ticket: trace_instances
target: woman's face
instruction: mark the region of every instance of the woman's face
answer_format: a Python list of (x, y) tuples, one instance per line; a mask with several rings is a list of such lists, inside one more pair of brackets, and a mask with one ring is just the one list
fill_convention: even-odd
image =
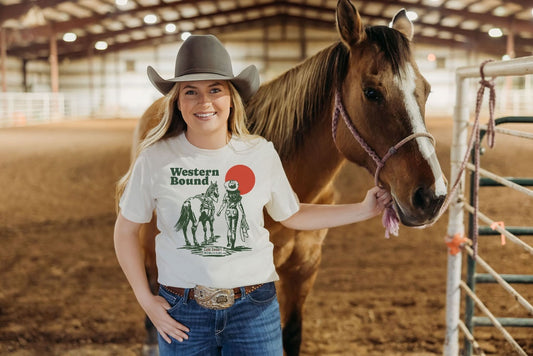
[(184, 82), (180, 83), (178, 102), (178, 107), (187, 125), (187, 136), (189, 139), (193, 138), (223, 137), (225, 142), (228, 132), (228, 121), (230, 113), (231, 101), (231, 95), (228, 82), (223, 80), (208, 80), (206, 81), (198, 81)]

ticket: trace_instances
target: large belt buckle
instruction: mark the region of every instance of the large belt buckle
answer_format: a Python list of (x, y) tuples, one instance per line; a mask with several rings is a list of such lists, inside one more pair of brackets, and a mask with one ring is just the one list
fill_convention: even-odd
[(224, 309), (231, 307), (234, 303), (234, 293), (233, 289), (219, 289), (202, 286), (197, 285), (194, 289), (194, 298), (198, 304), (205, 308), (217, 310)]

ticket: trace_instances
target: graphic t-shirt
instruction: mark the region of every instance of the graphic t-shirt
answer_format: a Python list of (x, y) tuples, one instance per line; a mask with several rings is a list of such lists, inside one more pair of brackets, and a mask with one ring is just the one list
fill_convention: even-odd
[(160, 232), (156, 238), (156, 254), (159, 284), (187, 288), (199, 285), (217, 288), (232, 288), (278, 280), (273, 261), (273, 245), (269, 239), (269, 231), (264, 228), (263, 207), (275, 221), (283, 221), (299, 210), (299, 202), (288, 181), (277, 153), (271, 143), (260, 137), (242, 138), (234, 136), (226, 146), (215, 150), (200, 149), (189, 143), (184, 134), (159, 141), (143, 151), (136, 161), (129, 181), (120, 202), (121, 213), (126, 219), (138, 223), (145, 223), (151, 221), (153, 209), (157, 211), (157, 226)]

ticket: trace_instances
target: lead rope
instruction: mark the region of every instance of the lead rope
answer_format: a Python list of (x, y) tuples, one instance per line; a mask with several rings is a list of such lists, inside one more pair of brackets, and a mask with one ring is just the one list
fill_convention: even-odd
[[(435, 221), (446, 211), (459, 186), (461, 176), (464, 171), (473, 149), (474, 151), (474, 183), (472, 199), (473, 199), (473, 231), (472, 242), (473, 258), (477, 257), (478, 245), (478, 219), (479, 201), (478, 197), (479, 183), (480, 153), (480, 130), (479, 117), (485, 88), (489, 88), (489, 120), (487, 126), (487, 141), (490, 148), (493, 148), (495, 140), (495, 129), (494, 112), (495, 100), (494, 77), (490, 80), (485, 80), (484, 70), (484, 66), (493, 60), (485, 60), (480, 66), (480, 72), (481, 80), (479, 81), (480, 87), (477, 92), (476, 101), (475, 116), (472, 130), (469, 139), (466, 152), (464, 158), (458, 171), (457, 178), (439, 212)], [(455, 237), (446, 236), (445, 241), (453, 252), (451, 254), (456, 254), (459, 250), (460, 245), (464, 243), (466, 239), (454, 236)]]
[[(426, 137), (432, 140), (435, 145), (435, 141), (432, 135), (426, 132), (420, 132), (412, 134), (406, 137), (389, 149), (382, 159), (378, 154), (369, 146), (359, 133), (349, 118), (348, 114), (343, 106), (340, 93), (337, 88), (335, 95), (335, 107), (332, 120), (332, 133), (333, 139), (336, 145), (336, 136), (339, 114), (341, 114), (342, 118), (352, 135), (370, 157), (372, 158), (376, 165), (376, 170), (374, 176), (374, 182), (377, 187), (382, 187), (379, 181), (379, 175), (387, 160), (398, 151), (398, 149), (408, 142), (418, 137)], [(385, 208), (382, 218), (382, 223), (385, 228), (385, 237), (389, 238), (391, 234), (398, 236), (399, 230), (399, 225), (400, 221), (392, 202)]]
[(485, 88), (489, 88), (489, 121), (487, 127), (487, 142), (489, 147), (493, 149), (495, 137), (495, 130), (494, 113), (495, 99), (494, 78), (490, 80), (486, 80), (484, 74), (484, 66), (492, 60), (487, 60), (482, 63), (480, 67), (480, 74), (481, 78), (480, 82), (480, 87), (477, 93), (476, 101), (475, 122), (475, 134), (476, 138), (474, 148), (474, 162), (475, 166), (474, 175), (473, 204), (473, 234), (472, 238), (473, 246), (473, 258), (475, 259), (477, 255), (478, 245), (478, 221), (479, 199), (478, 195), (479, 185), (480, 152), (480, 132), (479, 117)]

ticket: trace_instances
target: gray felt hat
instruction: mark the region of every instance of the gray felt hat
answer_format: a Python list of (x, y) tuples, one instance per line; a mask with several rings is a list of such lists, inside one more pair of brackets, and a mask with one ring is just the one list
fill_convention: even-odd
[(234, 77), (230, 57), (227, 51), (219, 40), (214, 35), (191, 35), (184, 42), (180, 48), (176, 57), (175, 72), (174, 78), (165, 80), (149, 65), (146, 71), (151, 82), (162, 94), (166, 95), (172, 88), (175, 83), (187, 81), (214, 80), (228, 80), (233, 83), (244, 101), (248, 100), (257, 90), (260, 84), (258, 70), (253, 64), (246, 68), (238, 75)]

